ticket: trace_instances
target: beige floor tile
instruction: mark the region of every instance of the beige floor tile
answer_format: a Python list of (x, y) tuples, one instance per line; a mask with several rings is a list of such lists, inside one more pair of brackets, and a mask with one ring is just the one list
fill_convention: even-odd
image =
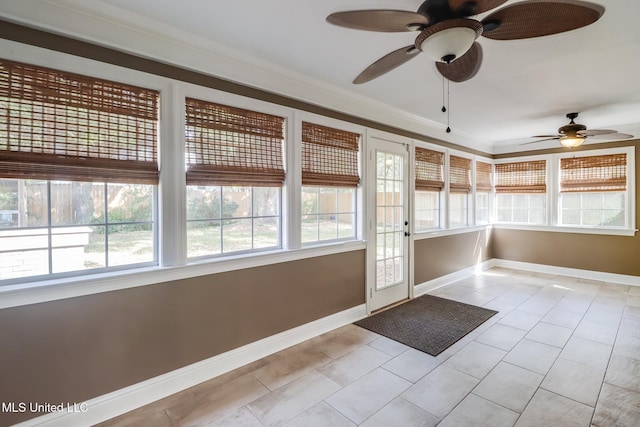
[(631, 296), (631, 295), (627, 297), (626, 301), (626, 305), (630, 306), (639, 307), (640, 307), (640, 295), (635, 295)]
[(329, 426), (334, 427), (355, 427), (356, 425), (329, 405), (324, 402), (321, 402), (301, 414), (284, 425), (284, 427), (325, 427)]
[(368, 373), (379, 367), (392, 358), (389, 355), (366, 345), (356, 349), (353, 351), (319, 368), (318, 371), (343, 387), (353, 382)]
[(636, 336), (622, 333), (619, 333), (617, 337), (613, 351), (613, 354), (638, 360), (640, 360), (640, 336)]
[(540, 297), (536, 295), (526, 301), (518, 307), (518, 311), (533, 314), (541, 317), (546, 315), (557, 303), (548, 299)]
[(593, 300), (593, 295), (577, 294), (579, 295), (571, 295), (565, 296), (562, 300), (557, 303), (556, 308), (573, 312), (580, 314), (584, 314), (590, 306)]
[(400, 397), (395, 399), (379, 411), (374, 414), (361, 425), (363, 427), (388, 427), (392, 426), (413, 427), (435, 427), (441, 420), (433, 415)]
[(483, 379), (473, 391), (474, 395), (475, 394), (519, 413), (522, 412), (542, 381), (545, 376), (502, 361)]
[(608, 427), (612, 426), (625, 427), (635, 427), (640, 426), (640, 393), (629, 390), (605, 383), (602, 388), (593, 419), (592, 424), (595, 427)]
[(315, 370), (311, 372), (300, 378), (250, 403), (248, 407), (251, 411), (261, 422), (267, 426), (279, 426), (289, 421), (308, 409), (314, 406), (340, 389), (340, 386)]
[(410, 349), (389, 361), (382, 366), (385, 369), (413, 383), (414, 383), (427, 374), (442, 363), (442, 361), (433, 356), (418, 350), (411, 348)]
[(582, 319), (583, 315), (582, 313), (577, 313), (570, 311), (558, 308), (553, 308), (542, 320), (543, 322), (553, 324), (559, 326), (575, 329)]
[(573, 336), (570, 338), (559, 356), (564, 359), (570, 360), (590, 366), (598, 369), (605, 370), (607, 367), (613, 346)]
[(379, 335), (358, 326), (352, 325), (348, 325), (348, 327), (343, 328), (339, 331), (331, 332), (320, 336), (314, 344), (314, 348), (318, 349), (334, 359), (344, 355), (380, 337)]
[(605, 371), (602, 369), (598, 369), (576, 362), (560, 358), (558, 358), (541, 384), (541, 388), (588, 405), (594, 407), (603, 381)]
[(231, 426), (236, 427), (263, 427), (263, 425), (249, 409), (244, 407), (236, 411), (212, 422), (213, 423), (206, 424), (207, 427), (227, 427)]
[(142, 412), (134, 411), (96, 425), (96, 427), (174, 427), (166, 414), (163, 410), (153, 412)]
[(409, 387), (411, 383), (381, 368), (378, 368), (329, 397), (326, 401), (330, 405), (352, 421), (359, 424), (381, 409)]
[(458, 341), (435, 357), (442, 362), (446, 360), (455, 354), (463, 348), (470, 342), (472, 341), (480, 335), (474, 331), (466, 335)]
[(605, 379), (606, 382), (614, 385), (638, 392), (640, 392), (640, 361), (635, 359), (620, 356), (613, 354), (610, 360)]
[(393, 357), (397, 356), (411, 348), (399, 342), (383, 336), (380, 337), (368, 343), (368, 345), (389, 355)]
[(526, 336), (527, 339), (562, 348), (571, 336), (573, 331), (572, 329), (564, 327), (543, 322), (539, 322)]
[(541, 320), (542, 316), (537, 315), (522, 311), (518, 308), (507, 315), (500, 319), (498, 323), (516, 328), (521, 329), (528, 331), (530, 330)]
[(548, 426), (561, 427), (589, 427), (593, 411), (592, 407), (539, 388), (515, 425), (517, 427), (544, 427)]
[(443, 419), (480, 381), (476, 378), (458, 371), (445, 365), (441, 365), (423, 378), (405, 392), (402, 396), (405, 399), (430, 413)]
[(474, 340), (494, 347), (502, 350), (509, 351), (526, 335), (526, 331), (497, 323), (480, 335)]
[(505, 356), (504, 361), (523, 368), (545, 375), (549, 370), (557, 358), (562, 349), (546, 344), (529, 340), (525, 338), (521, 341)]
[(485, 308), (490, 309), (498, 311), (498, 313), (493, 317), (501, 318), (505, 316), (512, 311), (518, 307), (518, 305), (501, 302), (494, 300), (482, 306)]
[(271, 390), (275, 390), (280, 387), (298, 378), (315, 369), (322, 367), (333, 360), (323, 352), (313, 348), (307, 348), (293, 353), (289, 352), (271, 360), (271, 362), (260, 368), (253, 371), (252, 375)]
[(192, 398), (184, 400), (170, 407), (166, 411), (172, 423), (176, 426), (194, 426), (206, 424), (234, 412), (246, 404), (266, 395), (270, 391), (249, 373), (241, 377), (226, 383), (216, 388), (213, 388), (206, 393), (202, 390)]
[(473, 394), (470, 394), (452, 411), (448, 414), (438, 426), (441, 427), (509, 427), (513, 426), (518, 418), (519, 414)]
[(483, 378), (500, 362), (507, 352), (478, 342), (472, 341), (445, 362), (445, 364), (459, 371), (479, 379)]
[(575, 330), (573, 336), (587, 339), (609, 345), (613, 345), (618, 331), (617, 325), (604, 324), (596, 321), (587, 320), (583, 319)]

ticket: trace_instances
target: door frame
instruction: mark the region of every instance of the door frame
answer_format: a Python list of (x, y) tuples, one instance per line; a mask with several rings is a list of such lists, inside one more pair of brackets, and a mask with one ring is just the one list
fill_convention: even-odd
[[(366, 309), (368, 314), (382, 307), (414, 297), (414, 229), (413, 224), (414, 188), (414, 156), (413, 141), (408, 138), (382, 131), (369, 129), (367, 133), (367, 141), (365, 154), (366, 164), (366, 192), (365, 196), (367, 216), (364, 226), (364, 235), (366, 239)], [(406, 154), (406, 161), (404, 169), (404, 177), (407, 183), (407, 193), (405, 198), (406, 218), (409, 236), (405, 238), (407, 242), (407, 251), (404, 257), (407, 272), (405, 280), (406, 290), (400, 299), (380, 307), (374, 306), (373, 302), (376, 290), (376, 260), (377, 256), (376, 237), (376, 217), (377, 213), (376, 178), (377, 169), (374, 154), (376, 147), (380, 145), (388, 144), (397, 148), (401, 146)]]

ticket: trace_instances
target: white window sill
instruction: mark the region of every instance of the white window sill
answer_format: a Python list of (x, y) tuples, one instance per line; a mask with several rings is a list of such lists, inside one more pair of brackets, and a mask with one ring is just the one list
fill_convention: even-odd
[(291, 250), (281, 250), (240, 255), (199, 261), (184, 265), (167, 267), (147, 267), (115, 272), (93, 274), (27, 283), (0, 286), (0, 309), (100, 293), (137, 287), (242, 269), (287, 262), (366, 249), (366, 243), (360, 240), (356, 241), (349, 241)]
[(497, 229), (507, 229), (533, 231), (556, 232), (566, 233), (589, 234), (609, 235), (618, 236), (634, 236), (638, 230), (631, 229), (613, 228), (580, 227), (565, 226), (534, 225), (497, 223), (492, 226)]
[(491, 228), (493, 226), (490, 224), (485, 224), (483, 225), (477, 225), (473, 226), (461, 227), (449, 229), (443, 229), (427, 230), (414, 233), (414, 240), (420, 240), (439, 237), (444, 236), (454, 235), (486, 230)]

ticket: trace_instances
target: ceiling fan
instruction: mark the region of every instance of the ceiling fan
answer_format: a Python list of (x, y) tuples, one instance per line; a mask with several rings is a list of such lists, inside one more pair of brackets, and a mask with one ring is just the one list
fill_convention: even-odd
[(540, 140), (527, 143), (528, 144), (551, 140), (559, 140), (562, 145), (566, 147), (573, 148), (582, 144), (586, 138), (624, 139), (632, 138), (634, 136), (628, 134), (620, 133), (615, 130), (607, 129), (597, 129), (587, 130), (586, 126), (575, 123), (574, 119), (577, 119), (579, 113), (575, 112), (576, 113), (569, 113), (565, 116), (570, 119), (570, 123), (559, 128), (557, 135), (536, 135), (531, 138), (546, 138)]
[(353, 84), (365, 83), (390, 71), (410, 60), (422, 52), (435, 62), (439, 72), (450, 81), (463, 82), (475, 76), (482, 62), (482, 48), (476, 40), (480, 35), (495, 40), (511, 40), (546, 36), (584, 27), (598, 20), (604, 12), (604, 7), (581, 0), (535, 0), (523, 1), (508, 5), (492, 13), (480, 21), (468, 17), (486, 12), (504, 4), (508, 0), (425, 0), (416, 12), (388, 9), (347, 11), (330, 14), (326, 19), (330, 23), (347, 28), (383, 32), (394, 32), (415, 31), (419, 33), (413, 44), (394, 51), (380, 58), (354, 78)]

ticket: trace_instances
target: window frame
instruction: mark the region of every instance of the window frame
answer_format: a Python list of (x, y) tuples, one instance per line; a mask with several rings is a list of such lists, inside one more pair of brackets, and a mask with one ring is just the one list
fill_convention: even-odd
[[(360, 125), (308, 112), (296, 110), (294, 114), (294, 132), (291, 146), (292, 150), (291, 157), (295, 162), (287, 171), (287, 176), (291, 175), (292, 180), (288, 180), (289, 196), (295, 206), (289, 205), (290, 222), (288, 221), (289, 249), (310, 249), (320, 247), (328, 247), (353, 243), (364, 243), (364, 196), (366, 189), (366, 167), (364, 159), (367, 137), (367, 129)], [(358, 134), (360, 135), (358, 150), (358, 168), (360, 180), (358, 187), (336, 187), (302, 186), (302, 155), (301, 144), (296, 141), (302, 141), (302, 122), (306, 122)], [(302, 187), (321, 188), (354, 188), (354, 208), (355, 214), (354, 237), (321, 240), (310, 242), (302, 242)]]

